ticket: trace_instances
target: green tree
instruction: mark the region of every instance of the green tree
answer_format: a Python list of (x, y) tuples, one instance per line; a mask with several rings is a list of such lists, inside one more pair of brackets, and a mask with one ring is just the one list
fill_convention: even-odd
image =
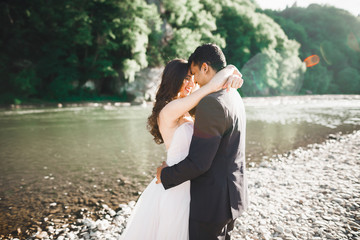
[(216, 19), (211, 12), (207, 11), (199, 0), (181, 0), (177, 1), (169, 0), (163, 0), (164, 13), (161, 15), (164, 21), (170, 29), (169, 37), (165, 38), (164, 51), (164, 58), (168, 60), (174, 58), (178, 57), (187, 59), (197, 46), (201, 45), (202, 43), (211, 42), (216, 44), (221, 47), (225, 47), (225, 40), (220, 35), (215, 33), (217, 29), (216, 23)]
[[(359, 18), (354, 16), (347, 11), (328, 6), (322, 6), (313, 4), (306, 8), (294, 7), (288, 8), (281, 12), (268, 10), (264, 12), (274, 19), (284, 30), (287, 35), (295, 39), (301, 44), (300, 53), (301, 58), (304, 59), (310, 55), (317, 54), (320, 58), (320, 64), (314, 66), (308, 69), (304, 77), (304, 83), (302, 92), (310, 92), (323, 94), (328, 93), (350, 93), (343, 86), (347, 80), (344, 77), (350, 74), (349, 68), (356, 69), (359, 73), (360, 69), (360, 49), (359, 45), (360, 33), (360, 23)], [(353, 93), (360, 93), (360, 88)], [(347, 68), (347, 71), (342, 71)]]
[(339, 87), (340, 91), (343, 93), (351, 94), (355, 94), (359, 93), (360, 85), (360, 75), (358, 70), (354, 68), (350, 67), (348, 67), (343, 69), (338, 73), (335, 81)]
[(77, 0), (51, 1), (37, 0), (24, 2), (17, 0), (0, 3), (2, 34), (0, 49), (1, 53), (0, 62), (2, 66), (0, 70), (3, 77), (0, 81), (7, 87), (3, 90), (12, 93), (3, 101), (8, 101), (13, 98), (43, 97), (60, 100), (68, 99), (82, 91), (84, 84), (91, 79), (96, 85), (96, 94), (116, 94), (114, 87), (117, 82), (131, 81), (136, 71), (149, 65), (147, 51), (151, 52), (150, 59), (160, 63), (159, 54), (155, 50), (159, 44), (159, 36), (161, 20), (155, 6), (147, 4), (144, 0), (97, 0), (85, 1)]
[(228, 62), (237, 66), (242, 72), (246, 81), (241, 90), (244, 95), (266, 95), (293, 94), (298, 92), (302, 82), (302, 75), (305, 70), (298, 55), (298, 50), (300, 46), (295, 40), (289, 40), (279, 25), (266, 15), (262, 13), (256, 12), (256, 6), (250, 1), (238, 1), (215, 1), (207, 6), (209, 9), (213, 9), (216, 14), (218, 28), (217, 32), (226, 40), (226, 47), (223, 51), (227, 57)]
[[(331, 86), (331, 82), (333, 78), (333, 73), (327, 69), (324, 65), (324, 63), (319, 63), (319, 64), (313, 67), (308, 68), (306, 74), (307, 74), (305, 79), (304, 77), (304, 84), (303, 84), (301, 92), (304, 93), (323, 94), (328, 93)], [(335, 87), (333, 86), (332, 86), (333, 89)]]

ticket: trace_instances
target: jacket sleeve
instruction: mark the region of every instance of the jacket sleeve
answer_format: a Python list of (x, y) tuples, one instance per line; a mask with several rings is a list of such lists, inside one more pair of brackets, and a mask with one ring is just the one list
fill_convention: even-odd
[(194, 129), (194, 133), (191, 142), (188, 156), (183, 160), (177, 164), (163, 169), (161, 175), (161, 180), (164, 187), (166, 189), (176, 186), (188, 180), (194, 179), (209, 170), (210, 167), (219, 147), (221, 139), (226, 127), (224, 110), (221, 104), (213, 97), (207, 96), (201, 100), (196, 109)]

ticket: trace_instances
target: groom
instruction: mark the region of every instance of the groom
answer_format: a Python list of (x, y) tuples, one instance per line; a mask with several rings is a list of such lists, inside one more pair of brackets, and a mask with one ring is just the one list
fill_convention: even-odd
[[(229, 91), (223, 90), (210, 94), (202, 99), (196, 108), (194, 130), (188, 156), (182, 161), (169, 168), (165, 163), (157, 169), (157, 179), (162, 182), (165, 189), (169, 189), (191, 179), (191, 195), (189, 229), (190, 240), (201, 240), (230, 239), (228, 232), (233, 229), (235, 220), (248, 207), (247, 180), (245, 176), (245, 134), (246, 122), (244, 106), (241, 97), (234, 88)], [(198, 47), (188, 60), (191, 73), (200, 87), (204, 85), (221, 69), (226, 66), (225, 56), (219, 47), (213, 44), (205, 44)]]

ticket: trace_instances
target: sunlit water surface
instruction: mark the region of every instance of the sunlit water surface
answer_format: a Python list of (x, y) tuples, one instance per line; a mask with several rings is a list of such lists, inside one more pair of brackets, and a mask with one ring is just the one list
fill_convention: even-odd
[[(131, 107), (120, 107), (99, 105), (91, 107), (72, 107), (45, 109), (4, 110), (0, 111), (0, 167), (1, 175), (23, 178), (28, 175), (37, 175), (40, 170), (49, 170), (54, 175), (60, 174), (64, 177), (81, 176), (84, 171), (95, 170), (109, 176), (115, 169), (125, 176), (140, 176), (153, 171), (155, 166), (165, 159), (164, 146), (155, 144), (146, 128), (146, 121), (151, 111), (151, 105), (144, 107), (137, 106)], [(323, 140), (328, 134), (343, 131), (348, 132), (359, 128), (360, 122), (360, 98), (356, 96), (305, 96), (297, 97), (244, 98), (247, 116), (247, 162), (260, 162), (263, 155), (270, 156), (276, 153), (283, 153), (296, 147)]]

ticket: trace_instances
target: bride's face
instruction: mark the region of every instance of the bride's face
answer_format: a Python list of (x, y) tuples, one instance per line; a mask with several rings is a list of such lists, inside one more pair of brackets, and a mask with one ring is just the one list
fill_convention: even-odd
[(190, 70), (187, 75), (183, 81), (183, 83), (178, 94), (178, 97), (182, 98), (188, 96), (193, 90), (195, 86), (194, 79), (193, 75), (190, 74)]

